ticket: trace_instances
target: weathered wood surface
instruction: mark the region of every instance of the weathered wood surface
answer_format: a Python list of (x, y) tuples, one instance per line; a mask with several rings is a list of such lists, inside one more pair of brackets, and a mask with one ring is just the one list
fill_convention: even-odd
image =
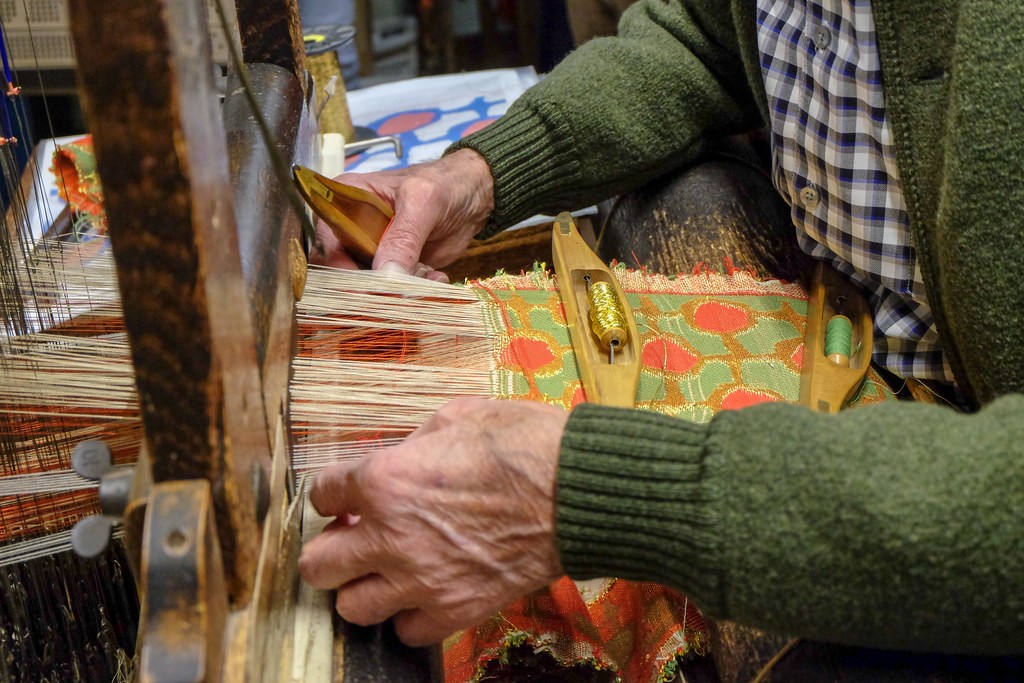
[(242, 281), (234, 207), (221, 113), (214, 89), (205, 9), (200, 1), (72, 0), (69, 4), (82, 99), (93, 137), (109, 222), (109, 232), (116, 264), (153, 482), (202, 478), (212, 483), (220, 540), (233, 604), (246, 604), (251, 591), (259, 539), (252, 484), (255, 472), (268, 457), (269, 452), (250, 308)]
[(345, 621), (334, 613), (334, 626), (337, 636), (334, 655), (334, 665), (337, 683), (389, 683), (395, 681), (406, 683), (427, 683), (443, 681), (443, 656), (440, 646), (425, 648), (409, 648), (398, 639), (391, 621), (368, 627), (356, 626)]
[[(238, 232), (238, 245), (242, 276), (251, 312), (257, 361), (260, 369), (268, 425), (274, 424), (285, 412), (291, 360), (295, 349), (294, 293), (292, 286), (292, 243), (301, 239), (300, 221), (288, 196), (291, 183), (281, 184), (274, 173), (274, 159), (263, 139), (247, 98), (236, 75), (230, 74), (224, 106), (225, 129)], [(308, 165), (313, 163), (315, 128), (299, 79), (284, 68), (268, 64), (252, 64), (247, 66), (254, 97), (273, 135), (277, 153), (286, 166), (296, 163)]]
[(300, 85), (304, 90), (306, 86), (305, 74), (306, 70), (304, 46), (298, 4), (297, 0), (276, 0), (272, 2), (253, 0), (236, 0), (239, 36), (242, 48), (243, 62), (247, 64), (269, 64), (282, 67), (300, 79)]
[[(490, 277), (500, 270), (512, 273), (531, 270), (535, 264), (545, 263), (550, 267), (552, 243), (552, 224), (547, 223), (498, 234), (488, 240), (480, 241), (474, 240), (460, 258), (442, 269), (453, 282)], [(590, 216), (583, 216), (576, 219), (577, 227), (587, 244), (593, 248), (595, 241), (593, 223)]]
[(210, 483), (200, 480), (164, 482), (155, 487), (146, 520), (146, 546), (143, 553), (142, 592), (145, 596), (141, 631), (145, 634), (137, 676), (139, 683), (151, 683), (170, 680), (220, 682), (220, 664), (224, 648), (223, 636), (228, 610), (224, 582), (224, 572), (213, 517)]
[(724, 146), (722, 151), (708, 156), (703, 162), (656, 180), (618, 199), (609, 214), (606, 228), (599, 228), (599, 253), (607, 259), (616, 258), (633, 267), (641, 265), (664, 274), (688, 272), (701, 263), (720, 272), (727, 258), (739, 267), (753, 267), (760, 276), (797, 281), (810, 272), (812, 260), (798, 248), (789, 209), (775, 190), (767, 173), (749, 146), (737, 143)]

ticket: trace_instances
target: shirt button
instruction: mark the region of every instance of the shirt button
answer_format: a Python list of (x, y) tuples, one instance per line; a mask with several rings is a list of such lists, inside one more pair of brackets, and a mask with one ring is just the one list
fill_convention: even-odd
[(817, 189), (813, 185), (808, 185), (801, 189), (799, 193), (800, 198), (803, 205), (807, 210), (813, 211), (817, 205), (820, 197)]
[(819, 52), (827, 49), (831, 41), (831, 34), (829, 30), (823, 26), (820, 25), (812, 29), (811, 35), (812, 41)]

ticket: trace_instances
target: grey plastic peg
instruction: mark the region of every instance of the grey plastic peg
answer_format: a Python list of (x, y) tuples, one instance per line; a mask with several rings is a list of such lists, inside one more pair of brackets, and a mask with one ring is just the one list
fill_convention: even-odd
[(72, 469), (83, 478), (99, 482), (98, 495), (102, 514), (85, 517), (77, 522), (71, 532), (72, 547), (79, 556), (85, 558), (94, 558), (104, 553), (109, 543), (113, 528), (119, 521), (130, 499), (134, 472), (130, 470), (117, 470), (114, 466), (112, 454), (106, 443), (101, 440), (87, 440), (78, 444), (72, 452)]

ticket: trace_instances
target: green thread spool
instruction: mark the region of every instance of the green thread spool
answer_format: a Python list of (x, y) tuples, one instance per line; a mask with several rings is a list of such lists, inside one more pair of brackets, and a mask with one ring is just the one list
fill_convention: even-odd
[(827, 324), (824, 345), (824, 353), (831, 361), (841, 366), (848, 367), (852, 346), (853, 327), (850, 319), (843, 315), (836, 315), (831, 318)]

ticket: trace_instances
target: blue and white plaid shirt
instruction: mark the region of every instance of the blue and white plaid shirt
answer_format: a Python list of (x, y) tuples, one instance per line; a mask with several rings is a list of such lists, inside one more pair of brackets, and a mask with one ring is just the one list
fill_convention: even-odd
[(895, 156), (890, 125), (886, 119), (879, 57), (870, 0), (758, 0), (758, 46), (770, 111), (775, 185), (790, 204), (801, 247), (813, 256), (831, 261), (838, 269), (868, 290), (875, 315), (874, 360), (900, 376), (953, 381), (952, 373), (944, 359), (915, 254)]

